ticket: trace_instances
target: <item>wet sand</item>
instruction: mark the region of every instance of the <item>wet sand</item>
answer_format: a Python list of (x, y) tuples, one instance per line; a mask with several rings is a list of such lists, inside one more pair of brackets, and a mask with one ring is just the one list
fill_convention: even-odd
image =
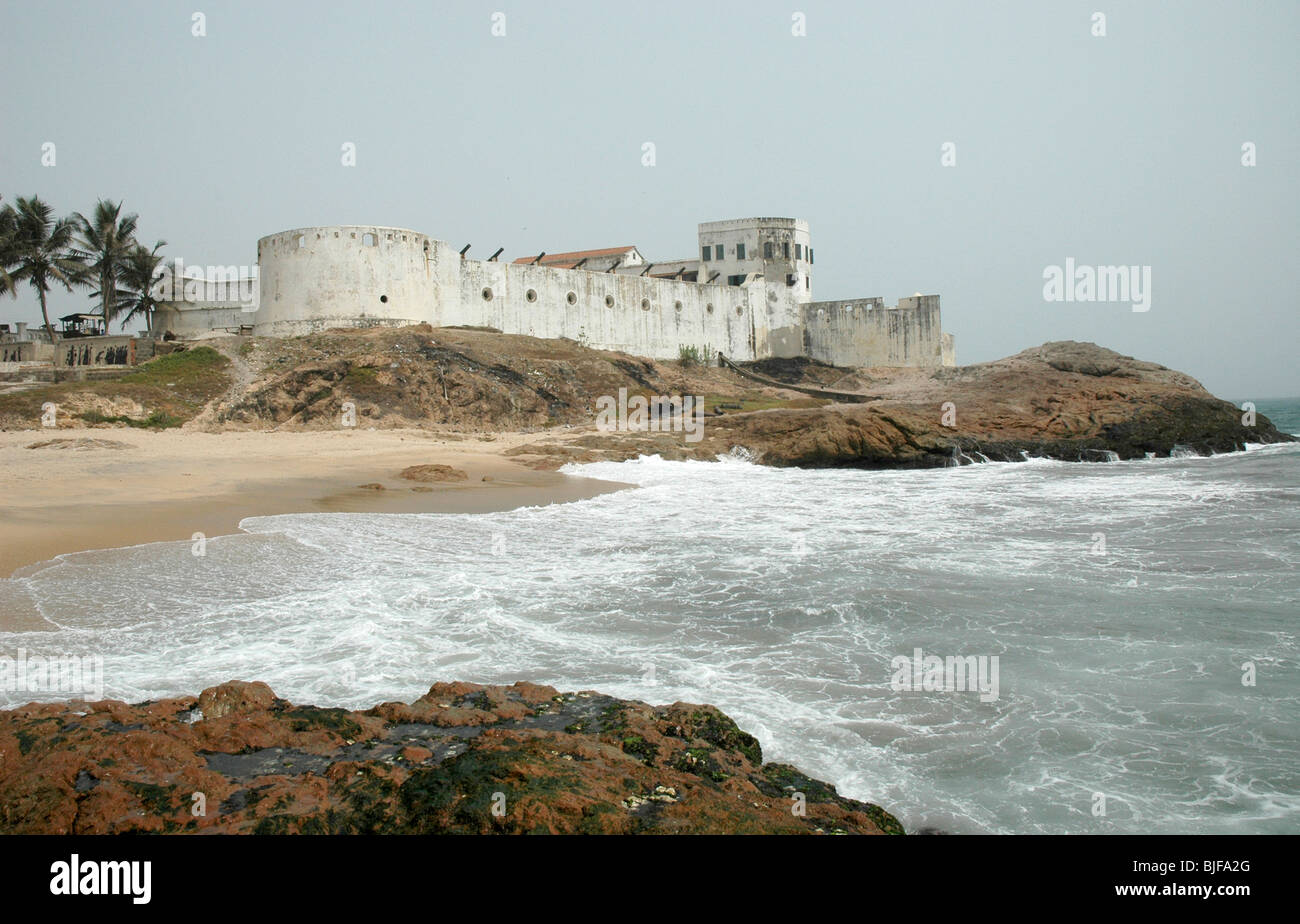
[[(536, 435), (504, 434), (466, 438), (420, 431), (235, 432), (216, 434), (196, 432), (83, 429), (0, 432), (0, 469), (4, 474), (6, 501), (0, 505), (0, 577), (62, 554), (160, 541), (189, 540), (196, 531), (210, 537), (236, 532), (241, 519), (252, 516), (316, 512), (487, 512), (582, 499), (622, 488), (620, 484), (531, 470), (501, 455), (502, 451), (535, 439)], [(397, 477), (404, 467), (440, 463), (466, 473), (462, 481), (419, 483)], [(28, 448), (47, 440), (109, 440), (118, 447), (80, 443)]]

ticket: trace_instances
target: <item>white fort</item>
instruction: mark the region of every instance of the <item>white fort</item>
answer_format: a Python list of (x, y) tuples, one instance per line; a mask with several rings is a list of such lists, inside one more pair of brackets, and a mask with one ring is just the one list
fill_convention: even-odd
[(914, 295), (887, 307), (879, 297), (812, 301), (814, 254), (807, 221), (765, 217), (700, 223), (697, 256), (653, 262), (632, 245), (521, 257), (511, 262), (469, 259), (465, 250), (410, 229), (372, 226), (309, 227), (279, 232), (257, 241), (258, 280), (255, 306), (182, 295), (183, 285), (156, 311), (152, 326), (155, 336), (192, 337), (212, 330), (251, 330), (256, 335), (293, 336), (330, 328), (410, 325), (473, 326), (542, 338), (567, 338), (592, 347), (659, 359), (677, 359), (685, 348), (712, 360), (719, 352), (734, 360), (805, 356), (840, 366), (935, 366), (955, 364), (954, 338), (942, 331), (938, 295)]

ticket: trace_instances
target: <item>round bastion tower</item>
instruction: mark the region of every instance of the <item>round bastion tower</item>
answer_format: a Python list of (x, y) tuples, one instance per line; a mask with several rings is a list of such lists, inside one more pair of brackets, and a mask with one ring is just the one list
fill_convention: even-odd
[(426, 235), (407, 229), (372, 226), (304, 227), (271, 235), (258, 240), (259, 304), (253, 332), (258, 335), (291, 336), (333, 327), (398, 326), (423, 322), (438, 323), (441, 292), (456, 291), (439, 271), (439, 246)]

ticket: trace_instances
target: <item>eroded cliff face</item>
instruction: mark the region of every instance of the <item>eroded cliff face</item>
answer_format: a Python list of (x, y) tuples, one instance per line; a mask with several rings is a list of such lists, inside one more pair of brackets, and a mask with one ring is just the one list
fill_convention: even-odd
[(508, 687), (439, 682), (413, 703), (385, 703), (360, 712), (293, 705), (261, 683), (229, 682), (192, 696), (131, 705), (120, 702), (33, 704), (0, 713), (0, 833), (865, 833), (904, 833), (896, 819), (880, 807), (845, 798), (786, 764), (763, 763), (760, 744), (714, 707), (680, 703), (656, 707), (590, 692), (560, 694), (552, 688), (521, 682)]
[[(0, 397), (0, 427), (40, 428), (42, 401), (59, 402), (58, 427), (179, 425), (202, 430), (335, 430), (341, 427), (430, 429), (445, 432), (537, 432), (536, 442), (514, 451), (529, 466), (552, 469), (570, 461), (616, 460), (657, 453), (669, 459), (712, 459), (739, 446), (763, 464), (782, 466), (916, 467), (1040, 456), (1075, 461), (1166, 456), (1179, 449), (1203, 453), (1232, 451), (1250, 443), (1290, 441), (1262, 415), (1247, 423), (1243, 410), (1216, 398), (1187, 375), (1088, 343), (1052, 342), (991, 363), (960, 367), (847, 369), (796, 357), (741, 364), (759, 380), (725, 368), (644, 359), (576, 344), (474, 329), (414, 327), (327, 331), (301, 338), (228, 338), (203, 352), (212, 359), (193, 374), (182, 406), (162, 388), (121, 382), (75, 383)], [(699, 396), (705, 413), (704, 439), (689, 441), (681, 433), (594, 430), (599, 403), (625, 389), (628, 396)], [(175, 370), (143, 376), (169, 386), (177, 384)]]
[(931, 370), (905, 369), (834, 370), (802, 361), (755, 363), (755, 370), (792, 384), (814, 383), (842, 391), (858, 391), (875, 399), (865, 404), (831, 404), (810, 408), (780, 408), (706, 419), (701, 441), (689, 443), (676, 433), (602, 433), (555, 445), (540, 441), (514, 451), (539, 468), (564, 462), (630, 458), (643, 453), (658, 453), (669, 459), (707, 459), (743, 447), (755, 461), (775, 466), (884, 468), (941, 466), (986, 460), (1019, 461), (1030, 456), (1072, 461), (1096, 461), (1164, 456), (1182, 450), (1205, 454), (1245, 449), (1245, 444), (1293, 441), (1259, 414), (1251, 424), (1241, 408), (1213, 396), (1188, 375), (1087, 343), (1055, 341), (991, 363)]

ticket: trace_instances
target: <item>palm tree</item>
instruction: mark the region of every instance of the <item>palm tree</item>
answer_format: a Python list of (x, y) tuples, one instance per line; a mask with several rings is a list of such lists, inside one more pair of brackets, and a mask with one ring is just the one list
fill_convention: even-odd
[(152, 250), (138, 244), (127, 255), (119, 276), (121, 285), (118, 291), (118, 308), (127, 312), (121, 321), (125, 325), (138, 315), (142, 315), (148, 325), (152, 328), (152, 316), (157, 304), (152, 290), (157, 280), (157, 272), (163, 258), (159, 251), (166, 245), (166, 241), (158, 241)]
[(93, 216), (89, 219), (79, 213), (73, 215), (78, 224), (78, 256), (86, 262), (91, 283), (99, 286), (91, 295), (99, 299), (105, 334), (118, 311), (118, 277), (128, 256), (136, 245), (134, 237), (138, 219), (136, 214), (121, 215), (122, 203), (113, 204), (110, 200), (101, 199), (97, 203)]
[(16, 296), (16, 288), (9, 271), (16, 259), (14, 252), (17, 220), (16, 214), (12, 207), (6, 204), (0, 210), (0, 295), (9, 294)]
[[(52, 346), (57, 348), (57, 340), (48, 316), (47, 295), (53, 283), (61, 284), (70, 292), (74, 285), (85, 283), (87, 269), (82, 259), (72, 245), (76, 224), (73, 218), (54, 219), (52, 207), (35, 196), (25, 199), (19, 196), (14, 214), (13, 242), (11, 246), (9, 278), (12, 286), (26, 280), (37, 293), (45, 328)], [(57, 361), (55, 367), (57, 379)]]

